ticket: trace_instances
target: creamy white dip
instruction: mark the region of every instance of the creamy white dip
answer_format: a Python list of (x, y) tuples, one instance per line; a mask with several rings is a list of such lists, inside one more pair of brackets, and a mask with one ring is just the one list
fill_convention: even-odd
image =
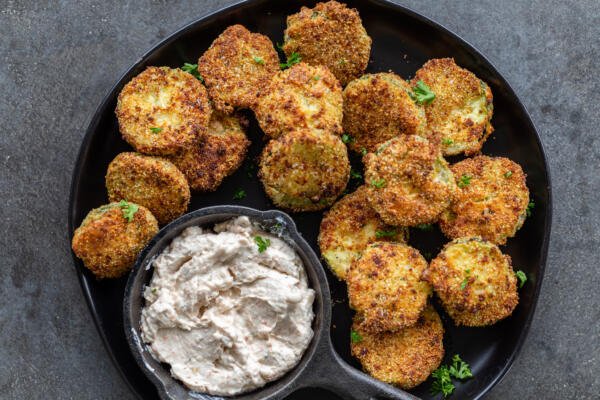
[[(142, 339), (148, 344), (152, 354), (157, 360), (170, 364), (172, 375), (192, 390), (215, 395), (234, 395), (260, 387), (280, 377), (297, 364), (313, 336), (312, 328), (314, 291), (309, 288), (302, 261), (292, 248), (282, 240), (257, 228), (247, 217), (239, 217), (215, 226), (214, 230), (191, 227), (185, 229), (153, 263), (154, 269), (151, 285), (144, 290), (145, 301), (141, 321)], [(255, 240), (256, 235), (269, 240), (271, 244), (261, 253)]]

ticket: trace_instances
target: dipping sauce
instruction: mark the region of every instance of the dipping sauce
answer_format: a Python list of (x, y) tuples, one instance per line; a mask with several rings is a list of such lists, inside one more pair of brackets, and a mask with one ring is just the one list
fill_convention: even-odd
[(197, 227), (186, 228), (153, 262), (154, 271), (151, 283), (144, 291), (145, 305), (142, 311), (141, 326), (143, 340), (147, 343), (154, 358), (171, 365), (171, 375), (194, 391), (216, 395), (230, 396), (253, 390), (279, 378), (296, 365), (313, 337), (312, 327), (314, 291), (310, 289), (302, 261), (290, 245), (281, 239), (258, 228), (246, 217), (239, 217), (214, 226), (213, 230)]

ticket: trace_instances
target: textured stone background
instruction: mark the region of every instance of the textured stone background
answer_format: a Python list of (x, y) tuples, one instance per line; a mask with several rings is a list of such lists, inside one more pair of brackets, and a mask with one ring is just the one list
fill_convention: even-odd
[[(218, 9), (230, 1), (106, 1), (90, 2), (29, 0), (15, 1), (0, 0), (0, 161), (3, 167), (0, 176), (0, 207), (2, 263), (0, 270), (0, 397), (10, 399), (126, 399), (133, 398), (106, 354), (86, 306), (71, 265), (66, 227), (68, 191), (72, 169), (88, 118), (120, 73), (159, 39), (206, 12)], [(525, 0), (512, 2), (493, 0), (463, 1), (410, 0), (400, 2), (445, 25), (481, 50), (510, 82), (529, 110), (539, 130), (551, 164), (555, 210), (549, 263), (536, 316), (522, 353), (504, 380), (491, 393), (487, 399), (593, 399), (600, 393), (600, 251), (600, 195), (599, 93), (600, 3), (596, 1)]]

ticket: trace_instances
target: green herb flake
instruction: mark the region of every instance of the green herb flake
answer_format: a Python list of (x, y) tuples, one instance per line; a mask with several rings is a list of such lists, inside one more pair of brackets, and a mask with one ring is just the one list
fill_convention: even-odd
[(293, 52), (287, 59), (286, 63), (280, 63), (280, 68), (282, 69), (286, 69), (300, 62), (301, 61), (301, 57), (298, 52)]
[(449, 369), (449, 374), (453, 377), (462, 380), (474, 377), (473, 376), (469, 364), (462, 360), (458, 354), (455, 354), (452, 359), (452, 364)]
[(157, 134), (161, 132), (162, 130), (162, 128), (158, 127), (151, 127), (149, 128), (152, 133)]
[(350, 177), (351, 179), (355, 179), (359, 180), (363, 178), (362, 174), (360, 172), (356, 171), (353, 169), (351, 169), (350, 172)]
[(507, 171), (504, 175), (504, 177), (508, 179), (509, 178), (513, 175), (513, 172), (511, 171)]
[(451, 381), (450, 372), (447, 366), (441, 366), (430, 375), (434, 378), (430, 391), (432, 395), (441, 394), (445, 397), (449, 396), (454, 391), (455, 387)]
[(260, 65), (264, 65), (264, 59), (260, 57), (256, 56), (253, 57), (254, 62)]
[(442, 144), (447, 145), (451, 145), (455, 142), (451, 139), (446, 138), (442, 140)]
[(198, 70), (198, 64), (184, 63), (184, 65), (180, 68), (184, 71), (191, 74), (192, 75), (201, 82), (204, 83), (204, 80)]
[(463, 174), (458, 182), (458, 186), (461, 188), (464, 188), (470, 184), (472, 178), (470, 175), (464, 174)]
[(435, 94), (431, 90), (428, 85), (427, 85), (421, 80), (419, 80), (413, 90), (411, 94), (409, 91), (409, 95), (413, 101), (420, 105), (424, 104), (428, 104), (432, 102), (435, 98)]
[(363, 339), (362, 335), (356, 331), (352, 330), (350, 335), (352, 343), (358, 343), (362, 341)]
[(258, 169), (257, 165), (255, 163), (251, 163), (247, 165), (245, 169), (247, 178), (252, 179), (255, 177)]
[(313, 78), (313, 80), (317, 81), (321, 79), (321, 76), (319, 75), (315, 75)]
[(526, 209), (526, 213), (527, 217), (531, 217), (533, 209), (535, 208), (535, 203), (532, 199), (528, 204)]
[(130, 203), (125, 200), (121, 200), (118, 204), (122, 211), (123, 217), (129, 222), (131, 222), (139, 209), (138, 205), (134, 204), (135, 203)]
[(348, 143), (352, 143), (354, 142), (354, 138), (350, 135), (344, 133), (341, 138), (342, 138), (343, 143), (348, 144)]
[(233, 196), (233, 199), (236, 200), (242, 199), (246, 197), (246, 191), (240, 188), (236, 190)]
[(515, 272), (515, 274), (518, 280), (519, 288), (522, 288), (527, 281), (528, 277), (527, 279), (526, 273), (521, 270), (519, 270)]
[(362, 147), (361, 150), (361, 155), (364, 156), (367, 154), (367, 149), (364, 147)]
[(416, 228), (423, 231), (431, 231), (433, 229), (433, 225), (431, 224), (419, 224), (414, 227)]
[(375, 179), (371, 181), (371, 185), (375, 187), (376, 188), (382, 188), (386, 186), (386, 182), (385, 179)]
[(263, 253), (269, 247), (271, 243), (270, 239), (261, 237), (262, 236), (256, 236), (255, 235), (254, 240), (257, 245), (259, 253)]
[(392, 238), (397, 236), (397, 231), (395, 230), (384, 231), (382, 230), (377, 230), (376, 233), (376, 238), (380, 239), (383, 238)]

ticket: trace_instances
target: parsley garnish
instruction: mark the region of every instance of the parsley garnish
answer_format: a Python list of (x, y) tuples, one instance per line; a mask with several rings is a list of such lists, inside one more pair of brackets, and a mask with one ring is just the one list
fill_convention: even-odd
[(184, 71), (191, 74), (201, 82), (204, 83), (204, 79), (198, 71), (198, 64), (184, 63), (184, 65), (180, 68)]
[(444, 398), (448, 396), (454, 391), (455, 387), (451, 381), (450, 372), (447, 366), (441, 366), (430, 375), (435, 379), (431, 387), (430, 391), (433, 396), (439, 393), (443, 394)]
[(242, 199), (246, 197), (246, 193), (245, 190), (241, 189), (237, 189), (234, 194), (233, 197), (233, 199), (238, 200), (238, 199)]
[(391, 230), (387, 231), (377, 230), (376, 233), (376, 238), (389, 238), (396, 237), (397, 233), (397, 231), (395, 230)]
[(162, 128), (158, 127), (151, 127), (149, 128), (152, 133), (157, 134), (162, 131)]
[(350, 335), (352, 343), (358, 343), (362, 341), (363, 339), (362, 335), (356, 331), (352, 330)]
[(412, 93), (408, 93), (412, 100), (419, 104), (419, 105), (431, 103), (435, 99), (435, 95), (427, 85), (421, 80), (419, 80), (416, 85), (413, 89)]
[(419, 224), (414, 227), (416, 228), (425, 231), (429, 231), (433, 229), (433, 228), (432, 224)]
[(472, 178), (470, 175), (464, 174), (463, 174), (460, 179), (458, 183), (458, 185), (460, 188), (464, 188), (470, 184)]
[(515, 274), (518, 280), (519, 288), (522, 288), (526, 282), (527, 281), (527, 277), (525, 273), (523, 271), (519, 270), (515, 272)]
[(264, 59), (260, 57), (256, 56), (253, 57), (254, 62), (255, 62), (260, 65), (264, 65)]
[(528, 204), (526, 209), (526, 213), (527, 217), (530, 217), (535, 206), (535, 204), (533, 200), (531, 200)]
[(465, 289), (468, 283), (468, 278), (470, 277), (466, 276), (462, 282), (460, 286), (460, 289), (463, 290)]
[(464, 380), (473, 377), (469, 364), (463, 361), (457, 353), (452, 359), (452, 364), (449, 370), (450, 375), (458, 379)]
[(367, 149), (364, 147), (362, 147), (361, 150), (361, 155), (364, 156), (367, 154)]
[(443, 138), (442, 143), (445, 145), (450, 145), (454, 143), (455, 142), (451, 139), (446, 139), (448, 138), (444, 139)]
[(350, 143), (354, 142), (354, 138), (350, 135), (344, 133), (341, 138), (342, 138), (343, 143), (347, 144)]
[(371, 181), (371, 185), (377, 188), (381, 188), (385, 187), (386, 183), (385, 179), (375, 179)]
[(507, 171), (504, 175), (505, 178), (510, 178), (512, 176), (513, 172), (511, 171)]
[(246, 175), (249, 179), (253, 179), (255, 176), (258, 168), (256, 164), (255, 163), (251, 163), (246, 166)]
[(312, 78), (316, 81), (317, 81), (321, 79), (321, 76), (317, 75), (316, 75)]
[(299, 63), (301, 61), (301, 57), (298, 52), (293, 52), (287, 59), (286, 63), (280, 63), (280, 67), (281, 69), (285, 69), (289, 68), (295, 64)]
[(271, 243), (270, 239), (261, 237), (262, 236), (256, 236), (255, 235), (254, 240), (258, 247), (258, 252), (261, 253), (265, 251), (269, 247)]
[(361, 173), (351, 168), (350, 173), (351, 180), (352, 179), (361, 179), (363, 178)]
[(123, 216), (129, 222), (131, 222), (139, 208), (137, 204), (127, 202), (126, 200), (121, 200), (119, 203), (119, 207), (121, 208)]

